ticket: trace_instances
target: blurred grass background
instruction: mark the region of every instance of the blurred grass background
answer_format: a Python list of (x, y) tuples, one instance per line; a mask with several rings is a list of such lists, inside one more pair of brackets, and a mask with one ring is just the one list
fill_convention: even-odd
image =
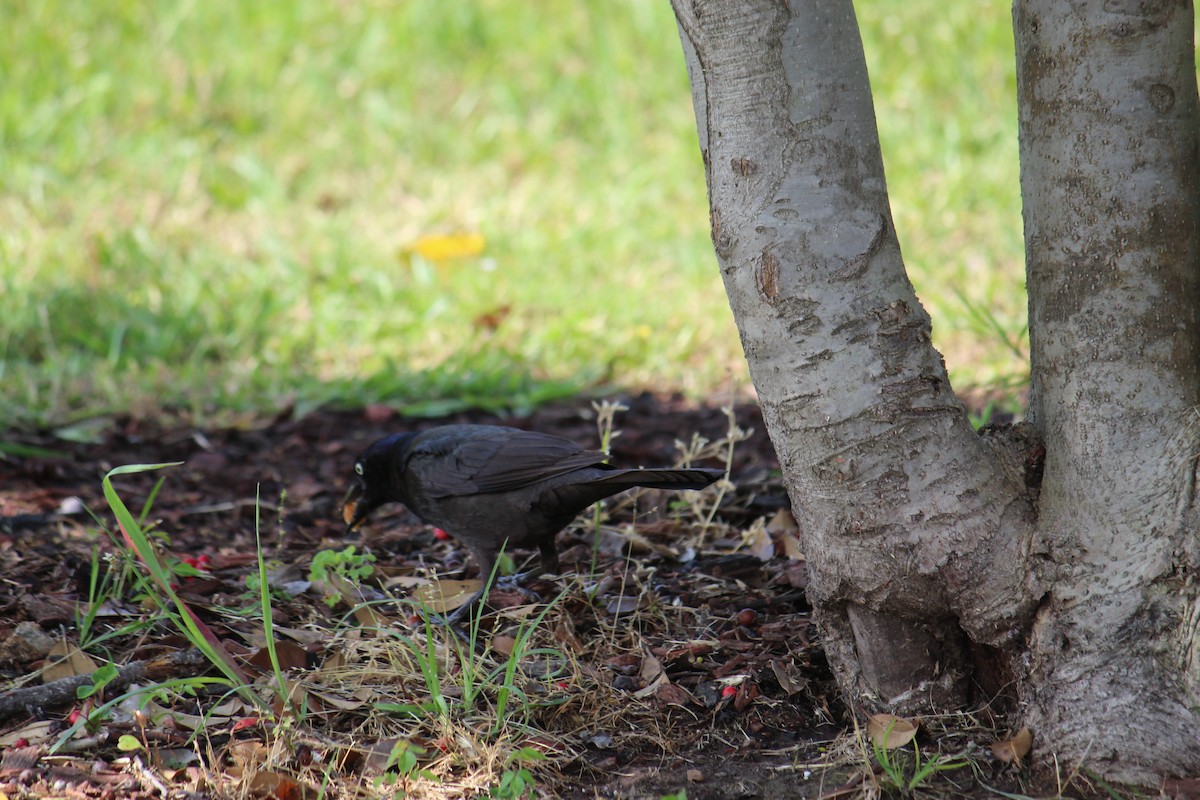
[[(203, 424), (326, 404), (390, 403), (411, 412), (436, 412), (465, 404), (519, 409), (598, 385), (679, 390), (699, 398), (749, 383), (708, 236), (706, 199), (686, 73), (667, 0), (574, 0), (261, 3), (109, 0), (0, 0), (0, 346), (0, 427), (57, 424), (115, 411), (154, 416), (169, 407)], [(1027, 371), (1010, 3), (863, 0), (859, 6), (895, 216), (912, 280), (934, 319), (934, 337), (958, 386), (1019, 386)]]

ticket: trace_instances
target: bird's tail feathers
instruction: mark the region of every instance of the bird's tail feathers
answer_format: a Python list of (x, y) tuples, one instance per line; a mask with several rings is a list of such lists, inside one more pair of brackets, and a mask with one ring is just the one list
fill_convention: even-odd
[(705, 468), (690, 468), (686, 469), (618, 469), (594, 482), (597, 484), (626, 487), (639, 487), (670, 490), (691, 489), (703, 489), (724, 476), (724, 470)]

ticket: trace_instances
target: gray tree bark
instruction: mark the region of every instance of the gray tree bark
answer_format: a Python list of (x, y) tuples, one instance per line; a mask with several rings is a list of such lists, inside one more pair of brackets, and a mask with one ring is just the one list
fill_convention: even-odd
[[(1190, 574), (1195, 558), (1194, 472), (1200, 445), (1192, 419), (1197, 400), (1197, 192), (1196, 85), (1190, 65), (1191, 4), (1122, 13), (1052, 0), (1019, 0), (1015, 16), (1021, 55), (1022, 153), (1030, 275), (1034, 381), (1030, 427), (998, 437), (976, 436), (929, 340), (930, 322), (906, 277), (891, 218), (862, 46), (850, 0), (673, 0), (687, 62), (708, 182), (714, 245), (769, 432), (778, 452), (811, 567), (809, 594), (831, 664), (852, 706), (928, 712), (968, 703), (976, 689), (1016, 685), (1044, 754), (1083, 758), (1108, 776), (1137, 779), (1200, 771), (1193, 703), (1200, 604)], [(1037, 470), (1043, 436), (1047, 453), (1039, 506)]]
[(1200, 447), (1196, 421), (1200, 389), (1200, 268), (1197, 92), (1191, 2), (1064, 3), (1059, 0), (1017, 0), (1013, 8), (1017, 48), (1021, 170), (1030, 308), (1032, 384), (1030, 418), (1044, 438), (1047, 452), (1039, 522), (1048, 557), (1047, 591), (1031, 632), (1030, 720), (1034, 728), (1051, 732), (1048, 744), (1067, 752), (1160, 774), (1194, 775), (1200, 768), (1196, 652), (1200, 602), (1193, 575), (1197, 563), (1196, 468)]

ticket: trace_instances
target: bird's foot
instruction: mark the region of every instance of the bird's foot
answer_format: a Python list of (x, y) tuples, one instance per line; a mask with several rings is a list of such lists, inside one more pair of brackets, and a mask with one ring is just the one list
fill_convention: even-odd
[(491, 585), (482, 589), (449, 614), (431, 614), (429, 618), (434, 623), (458, 630), (457, 626), (469, 618), (470, 613), (477, 608), (481, 609), (491, 591), (517, 592), (529, 602), (540, 603), (543, 599), (541, 595), (523, 585), (527, 581), (537, 578), (542, 574), (542, 570), (530, 570), (523, 573), (497, 577)]
[(539, 603), (543, 601), (541, 595), (525, 586), (526, 582), (536, 578), (541, 574), (541, 570), (532, 570), (509, 576), (503, 576), (496, 578), (491, 590), (514, 591), (520, 593), (528, 602)]

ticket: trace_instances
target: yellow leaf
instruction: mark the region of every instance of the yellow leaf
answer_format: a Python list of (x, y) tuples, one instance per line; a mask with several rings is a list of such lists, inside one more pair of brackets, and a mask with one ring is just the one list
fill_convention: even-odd
[(889, 714), (876, 714), (869, 717), (867, 727), (867, 735), (875, 746), (889, 750), (902, 747), (913, 739), (919, 729), (915, 722)]
[(1022, 727), (1011, 739), (993, 742), (990, 747), (997, 759), (1006, 764), (1020, 764), (1021, 760), (1030, 752), (1032, 743), (1032, 732), (1026, 727)]
[(484, 237), (476, 232), (459, 234), (422, 236), (414, 242), (410, 249), (414, 253), (429, 261), (436, 262), (454, 259), (474, 257), (480, 255), (484, 250), (486, 242)]

